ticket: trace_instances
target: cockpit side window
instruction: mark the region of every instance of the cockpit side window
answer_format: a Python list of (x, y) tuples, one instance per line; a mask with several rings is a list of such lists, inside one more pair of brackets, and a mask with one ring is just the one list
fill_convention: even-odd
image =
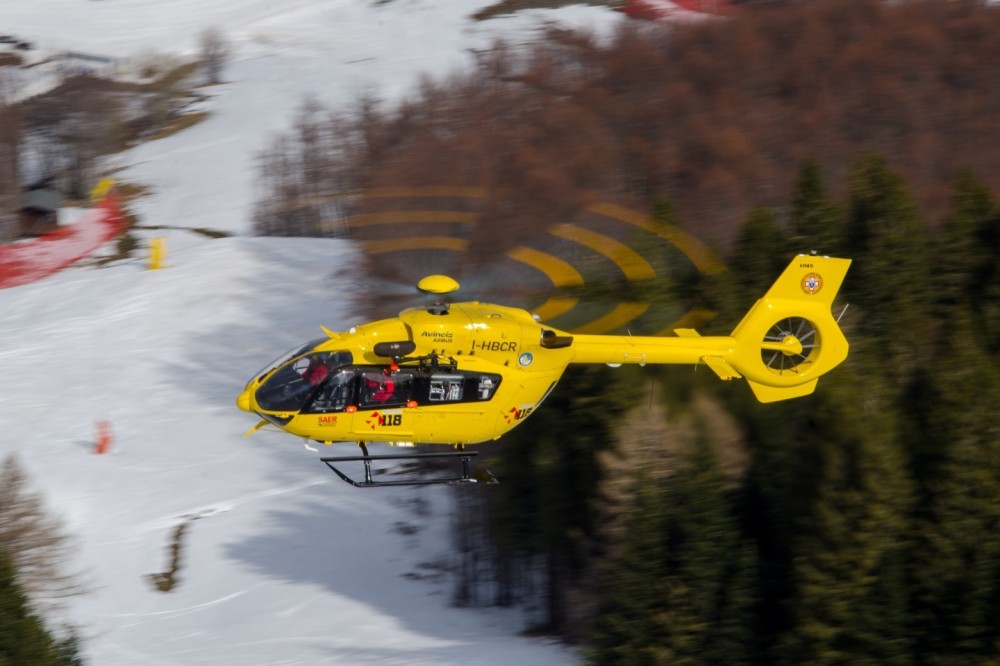
[(350, 352), (319, 352), (306, 355), (298, 359), (294, 363), (295, 369), (299, 371), (305, 381), (313, 386), (319, 385), (334, 371), (340, 367), (351, 363), (352, 359)]
[(353, 404), (357, 382), (355, 372), (351, 370), (342, 370), (332, 375), (319, 389), (313, 397), (312, 401), (303, 409), (303, 413), (320, 413), (343, 412), (349, 404)]

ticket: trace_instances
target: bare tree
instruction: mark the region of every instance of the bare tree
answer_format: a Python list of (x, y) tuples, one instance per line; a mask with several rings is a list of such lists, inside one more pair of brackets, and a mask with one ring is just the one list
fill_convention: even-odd
[(230, 47), (223, 34), (217, 28), (208, 28), (200, 34), (200, 57), (209, 83), (214, 84), (220, 83), (222, 71), (229, 56)]
[(0, 468), (0, 546), (9, 553), (24, 587), (35, 605), (50, 610), (58, 606), (58, 599), (82, 592), (80, 587), (61, 570), (68, 548), (67, 537), (62, 533), (60, 523), (47, 512), (42, 497), (29, 489), (27, 476), (13, 455), (6, 458)]
[(5, 74), (5, 68), (0, 68), (0, 243), (16, 239), (20, 234), (20, 221), (18, 207), (20, 188), (19, 170), (20, 132), (19, 115), (16, 108), (8, 103), (8, 78)]
[(60, 86), (27, 102), (23, 107), (26, 137), (26, 148), (35, 164), (35, 180), (53, 178), (58, 188), (67, 195), (83, 199), (98, 179), (99, 158), (122, 145), (124, 128), (122, 102), (112, 83), (87, 76), (76, 76), (68, 79)]
[(350, 168), (357, 162), (348, 156), (356, 149), (358, 130), (350, 121), (332, 114), (313, 98), (305, 98), (290, 133), (276, 136), (268, 147), (258, 155), (258, 188), (262, 192), (254, 211), (254, 231), (260, 235), (315, 236), (339, 236), (345, 233), (344, 224), (353, 191), (357, 189), (357, 174)]

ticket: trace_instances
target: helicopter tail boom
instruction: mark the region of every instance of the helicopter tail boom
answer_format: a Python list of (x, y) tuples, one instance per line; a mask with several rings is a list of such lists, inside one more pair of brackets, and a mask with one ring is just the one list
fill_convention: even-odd
[(847, 357), (848, 343), (831, 311), (833, 301), (852, 261), (845, 259), (799, 254), (789, 265), (764, 296), (756, 302), (729, 336), (701, 336), (692, 329), (675, 329), (676, 337), (649, 337), (580, 335), (574, 336), (575, 363), (639, 364), (704, 364), (725, 381), (745, 377), (758, 400), (768, 402), (800, 397), (812, 393), (820, 376), (831, 370)]

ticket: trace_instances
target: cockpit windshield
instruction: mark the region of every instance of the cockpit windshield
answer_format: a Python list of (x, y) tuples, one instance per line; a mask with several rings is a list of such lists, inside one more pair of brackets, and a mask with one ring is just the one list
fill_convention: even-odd
[(276, 370), (257, 390), (255, 395), (256, 401), (260, 408), (267, 411), (299, 411), (305, 404), (313, 393), (323, 385), (325, 380), (341, 366), (350, 364), (353, 360), (350, 352), (343, 351), (306, 353), (287, 362)]
[(313, 349), (321, 343), (329, 338), (319, 338), (310, 341), (291, 350), (283, 354), (262, 368), (253, 377), (258, 377), (285, 363), (289, 360), (305, 353)]

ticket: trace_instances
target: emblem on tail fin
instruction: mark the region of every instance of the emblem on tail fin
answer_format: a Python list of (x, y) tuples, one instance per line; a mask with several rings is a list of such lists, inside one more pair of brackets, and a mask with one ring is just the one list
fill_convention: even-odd
[(803, 279), (801, 284), (804, 292), (810, 294), (815, 294), (819, 292), (823, 285), (822, 277), (816, 273), (808, 273)]

